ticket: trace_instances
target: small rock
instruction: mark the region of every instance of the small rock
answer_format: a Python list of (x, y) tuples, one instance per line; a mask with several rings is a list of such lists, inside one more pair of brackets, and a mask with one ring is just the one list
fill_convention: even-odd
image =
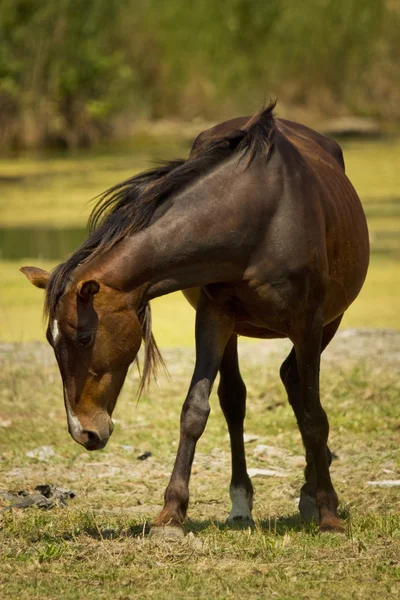
[(121, 444), (120, 447), (124, 450), (128, 452), (132, 452), (134, 448), (133, 446), (129, 445), (125, 445)]
[(281, 458), (285, 458), (287, 453), (285, 451), (270, 445), (258, 444), (254, 450), (253, 454), (256, 458), (260, 459)]
[(273, 469), (248, 468), (248, 473), (249, 477), (265, 476), (268, 477), (281, 477), (279, 478), (287, 477), (287, 474), (281, 471), (278, 471), (274, 469)]
[(114, 477), (118, 476), (121, 472), (121, 468), (114, 466), (110, 466), (107, 470), (98, 472), (97, 474), (97, 478), (100, 479), (104, 479), (110, 477)]
[(261, 461), (266, 460), (270, 461), (273, 460), (279, 460), (287, 465), (289, 464), (294, 467), (301, 466), (304, 464), (304, 457), (299, 455), (292, 455), (284, 449), (279, 448), (272, 446), (260, 444), (255, 448), (253, 453), (254, 457)]
[(6, 420), (0, 419), (0, 427), (3, 428), (7, 428), (11, 426), (12, 425), (12, 421), (9, 419), (4, 419)]
[(52, 447), (48, 446), (42, 446), (40, 447), (30, 451), (26, 452), (26, 456), (30, 458), (35, 458), (41, 461), (45, 462), (54, 456), (55, 456), (55, 453)]
[(10, 471), (6, 473), (6, 476), (15, 478), (19, 478), (23, 477), (24, 474), (22, 469), (18, 468), (15, 468)]
[(203, 541), (195, 536), (193, 532), (189, 532), (186, 537), (185, 539), (186, 543), (190, 546), (190, 548), (196, 551), (201, 551), (203, 548)]
[(369, 481), (368, 480), (367, 485), (381, 487), (400, 487), (400, 480), (381, 480), (379, 481)]
[(259, 436), (254, 434), (244, 433), (243, 438), (245, 444), (248, 443), (250, 443), (259, 439)]

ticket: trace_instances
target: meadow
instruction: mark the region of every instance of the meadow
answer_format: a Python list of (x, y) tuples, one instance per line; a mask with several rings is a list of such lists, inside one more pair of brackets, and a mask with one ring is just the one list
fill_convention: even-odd
[[(333, 342), (323, 358), (322, 396), (331, 424), (330, 446), (336, 456), (331, 474), (341, 501), (340, 513), (346, 520), (346, 535), (319, 535), (315, 524), (302, 524), (297, 509), (304, 460), (300, 436), (277, 372), (288, 349), (287, 341), (261, 343), (255, 353), (251, 344), (241, 348), (241, 364), (248, 391), (246, 430), (253, 440), (246, 444), (249, 468), (273, 469), (277, 476), (252, 478), (255, 488), (255, 529), (229, 527), (224, 523), (229, 511), (230, 458), (227, 431), (214, 391), (211, 400), (212, 409), (207, 428), (198, 445), (191, 480), (191, 500), (185, 540), (159, 540), (147, 537), (148, 525), (162, 507), (162, 495), (172, 468), (179, 432), (179, 411), (193, 366), (193, 352), (184, 348), (163, 351), (171, 378), (162, 377), (137, 404), (135, 396), (139, 379), (135, 367), (130, 372), (115, 412), (115, 431), (107, 447), (99, 453), (88, 453), (71, 440), (67, 432), (59, 373), (49, 346), (33, 343), (0, 348), (0, 407), (3, 426), (0, 430), (0, 478), (2, 489), (31, 490), (38, 484), (49, 483), (72, 490), (76, 495), (66, 506), (44, 511), (36, 507), (0, 513), (0, 596), (5, 599), (29, 600), (39, 598), (73, 600), (160, 598), (252, 598), (366, 599), (399, 598), (400, 588), (400, 488), (384, 488), (367, 483), (399, 478), (399, 380), (400, 334), (375, 335), (367, 332), (351, 336), (345, 331)], [(44, 460), (26, 455), (45, 445), (54, 453)], [(137, 460), (145, 451), (153, 454), (146, 460)], [(266, 454), (257, 454), (258, 445), (265, 445)]]
[[(288, 341), (241, 343), (242, 372), (249, 392), (246, 430), (255, 440), (246, 444), (249, 467), (273, 468), (281, 475), (255, 479), (255, 529), (228, 528), (230, 461), (228, 436), (214, 391), (208, 426), (198, 445), (191, 483), (191, 503), (184, 541), (157, 540), (147, 537), (148, 525), (160, 509), (177, 446), (180, 408), (193, 369), (193, 310), (178, 293), (153, 302), (155, 336), (165, 355), (170, 377), (162, 376), (138, 403), (135, 398), (139, 378), (134, 368), (130, 371), (115, 413), (115, 431), (105, 451), (89, 454), (72, 441), (67, 432), (60, 377), (52, 352), (45, 342), (41, 316), (43, 296), (17, 269), (25, 263), (50, 268), (58, 262), (43, 255), (23, 256), (24, 238), (29, 230), (42, 228), (83, 228), (90, 209), (89, 200), (109, 186), (148, 166), (149, 160), (185, 155), (189, 147), (188, 139), (143, 137), (97, 152), (75, 153), (69, 156), (39, 155), (0, 160), (0, 202), (1, 228), (15, 228), (22, 249), (19, 259), (7, 259), (8, 248), (2, 246), (0, 297), (0, 489), (19, 491), (47, 482), (76, 492), (66, 508), (13, 510), (0, 512), (0, 594), (3, 599), (62, 598), (68, 600), (159, 598), (316, 598), (332, 599), (397, 598), (400, 593), (400, 490), (367, 483), (399, 479), (399, 384), (400, 330), (400, 173), (397, 167), (400, 140), (346, 141), (344, 151), (348, 174), (360, 195), (369, 221), (372, 254), (370, 270), (362, 293), (346, 314), (341, 330), (322, 360), (322, 398), (331, 423), (330, 445), (336, 456), (331, 472), (341, 501), (340, 513), (346, 520), (346, 535), (318, 535), (315, 524), (303, 524), (296, 509), (304, 462), (299, 432), (278, 376), (279, 366), (289, 350)], [(48, 445), (54, 451), (45, 461), (25, 453)], [(255, 451), (260, 443), (268, 449), (263, 457)], [(152, 452), (147, 461), (136, 460), (145, 451)]]

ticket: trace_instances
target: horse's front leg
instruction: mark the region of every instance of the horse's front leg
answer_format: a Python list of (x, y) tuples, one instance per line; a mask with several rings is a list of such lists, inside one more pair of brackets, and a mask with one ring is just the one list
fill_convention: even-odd
[(209, 399), (213, 383), (217, 374), (226, 344), (232, 332), (233, 326), (233, 320), (225, 316), (221, 317), (204, 293), (201, 293), (197, 304), (196, 325), (196, 362), (194, 372), (187, 396), (181, 412), (180, 441), (174, 467), (169, 484), (164, 494), (164, 507), (152, 526), (151, 534), (183, 535), (182, 526), (186, 515), (189, 499), (189, 481), (196, 444), (205, 428), (210, 410)]

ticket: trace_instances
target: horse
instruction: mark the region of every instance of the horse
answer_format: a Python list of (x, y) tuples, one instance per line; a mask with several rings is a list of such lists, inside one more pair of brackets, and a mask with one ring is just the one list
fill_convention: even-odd
[(112, 413), (129, 367), (144, 341), (144, 361), (139, 394), (163, 360), (152, 333), (150, 300), (180, 290), (196, 310), (195, 334), (196, 362), (180, 419), (180, 439), (173, 471), (164, 495), (164, 507), (151, 526), (152, 534), (184, 535), (183, 526), (189, 502), (189, 480), (197, 442), (205, 428), (210, 411), (209, 396), (219, 371), (218, 395), (230, 436), (232, 467), (230, 490), (232, 508), (228, 519), (252, 524), (253, 486), (247, 472), (243, 435), (247, 391), (239, 370), (237, 339), (239, 335), (267, 339), (288, 337), (294, 346), (279, 370), (305, 446), (306, 466), (299, 507), (303, 518), (316, 518), (321, 532), (345, 530), (338, 514), (338, 498), (330, 478), (331, 453), (327, 445), (329, 429), (327, 416), (321, 404), (319, 388), (320, 355), (337, 332), (343, 314), (358, 295), (366, 276), (369, 260), (369, 241), (367, 224), (360, 200), (345, 173), (342, 151), (337, 143), (304, 126), (274, 117), (274, 103), (254, 115), (225, 122), (198, 135), (187, 159), (163, 163), (112, 187), (100, 197), (91, 214), (87, 241), (51, 273), (33, 266), (20, 269), (36, 287), (45, 289), (45, 313), (48, 317), (47, 338), (54, 351), (62, 379), (69, 432), (74, 440), (89, 450), (103, 449), (113, 430)]

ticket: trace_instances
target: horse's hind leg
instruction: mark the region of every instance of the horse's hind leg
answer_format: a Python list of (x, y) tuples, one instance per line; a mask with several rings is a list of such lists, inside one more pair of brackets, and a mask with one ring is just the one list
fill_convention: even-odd
[(243, 435), (243, 425), (246, 408), (246, 388), (240, 374), (237, 349), (237, 335), (232, 335), (227, 343), (220, 366), (220, 381), (218, 389), (219, 401), (227, 423), (230, 437), (232, 465), (232, 475), (230, 487), (230, 495), (233, 506), (227, 521), (237, 521), (244, 520), (252, 523), (253, 487), (247, 471)]
[[(342, 315), (323, 328), (321, 335), (320, 326), (313, 325), (303, 339), (296, 343), (297, 358), (294, 347), (281, 367), (281, 377), (287, 391), (289, 400), (295, 413), (303, 439), (306, 451), (306, 459), (307, 465), (305, 471), (306, 482), (302, 488), (299, 507), (302, 515), (307, 521), (313, 518), (319, 519), (321, 530), (336, 529), (342, 529), (336, 514), (337, 506), (337, 497), (330, 480), (329, 469), (331, 461), (331, 454), (326, 444), (328, 436), (329, 427), (326, 415), (321, 406), (319, 398), (319, 365), (320, 355), (333, 338), (341, 321)], [(301, 365), (300, 370), (297, 363)]]

